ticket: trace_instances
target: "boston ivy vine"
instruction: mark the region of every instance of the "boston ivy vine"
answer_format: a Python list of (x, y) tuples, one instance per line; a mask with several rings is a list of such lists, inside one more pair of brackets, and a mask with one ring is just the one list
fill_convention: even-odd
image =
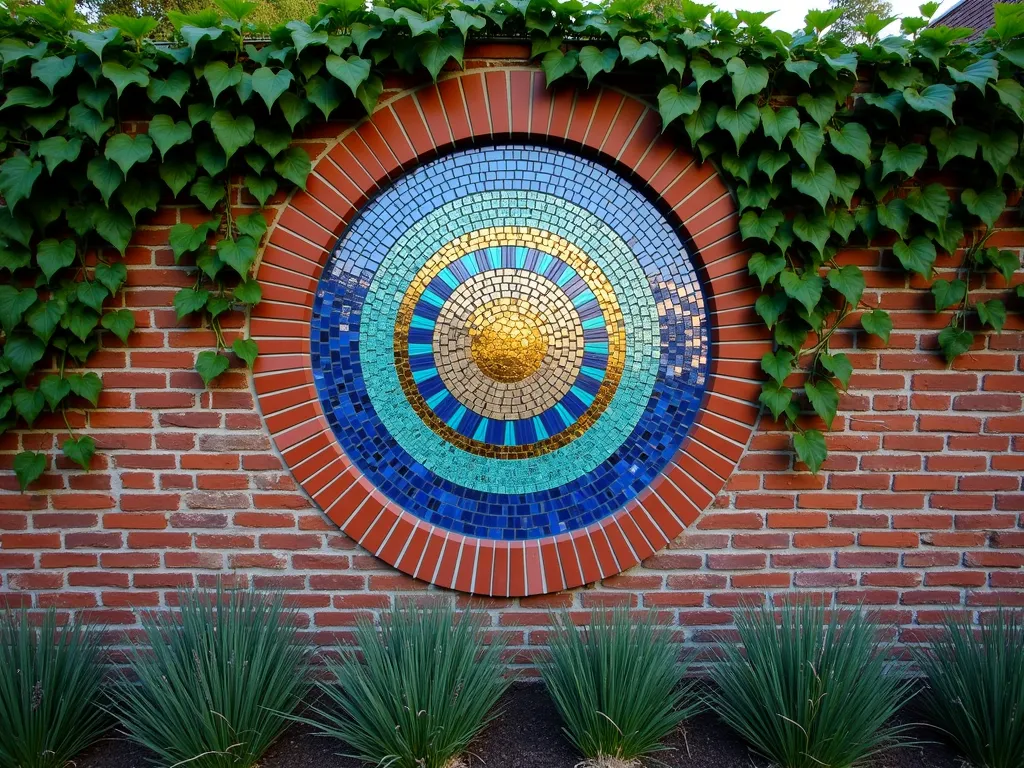
[[(920, 17), (902, 19), (900, 35), (881, 36), (892, 20), (869, 17), (859, 31), (865, 42), (850, 47), (828, 32), (839, 12), (810, 12), (803, 32), (793, 35), (764, 27), (767, 13), (719, 11), (687, 0), (655, 15), (646, 0), (617, 0), (604, 7), (546, 0), (402, 0), (368, 9), (361, 0), (328, 0), (311, 19), (292, 21), (270, 31), (268, 42), (252, 43), (247, 0), (217, 0), (216, 7), (193, 15), (170, 14), (177, 37), (170, 45), (151, 41), (157, 20), (110, 16), (102, 28), (91, 27), (76, 13), (73, 0), (49, 0), (0, 14), (0, 139), (3, 159), (0, 165), (0, 329), (0, 433), (23, 422), (30, 427), (45, 410), (65, 415), (64, 456), (87, 469), (96, 448), (91, 437), (76, 434), (65, 412), (84, 401), (97, 405), (102, 381), (85, 367), (106, 332), (126, 342), (136, 322), (128, 309), (106, 309), (128, 278), (124, 254), (137, 225), (163, 201), (191, 202), (210, 214), (201, 224), (179, 223), (169, 232), (174, 258), (194, 268), (194, 283), (175, 294), (178, 318), (197, 316), (215, 332), (216, 348), (198, 354), (195, 368), (207, 384), (230, 367), (228, 349), (251, 366), (258, 352), (255, 342), (222, 330), (224, 313), (258, 304), (262, 294), (251, 273), (267, 226), (263, 214), (234, 215), (242, 190), (262, 207), (280, 190), (304, 185), (311, 159), (290, 141), (302, 127), (335, 115), (373, 111), (390, 70), (437, 77), (445, 66), (461, 65), (467, 37), (528, 39), (549, 83), (573, 77), (582, 85), (627, 69), (637, 82), (652, 83), (666, 131), (721, 168), (736, 189), (742, 234), (755, 252), (748, 267), (764, 289), (755, 309), (773, 333), (777, 348), (761, 360), (767, 379), (760, 401), (793, 430), (796, 455), (815, 472), (826, 457), (825, 437), (853, 371), (849, 357), (831, 347), (836, 330), (856, 325), (886, 343), (894, 326), (887, 312), (864, 303), (865, 277), (857, 265), (837, 263), (836, 254), (850, 242), (890, 243), (895, 264), (931, 280), (940, 252), (963, 256), (955, 278), (932, 283), (936, 311), (948, 311), (950, 323), (938, 336), (939, 349), (949, 362), (972, 347), (976, 329), (1003, 327), (1009, 300), (1021, 299), (1024, 289), (1010, 290), (1020, 263), (1016, 253), (988, 246), (1013, 194), (1024, 184), (1020, 145), (1024, 115), (1024, 14), (1019, 6), (997, 6), (995, 26), (977, 42), (964, 43), (966, 30), (927, 27), (937, 3), (924, 4)], [(46, 469), (47, 456), (26, 450), (15, 457), (14, 470), (23, 489)], [(1000, 275), (1005, 297), (972, 298), (981, 271)], [(800, 416), (805, 401), (821, 423)]]

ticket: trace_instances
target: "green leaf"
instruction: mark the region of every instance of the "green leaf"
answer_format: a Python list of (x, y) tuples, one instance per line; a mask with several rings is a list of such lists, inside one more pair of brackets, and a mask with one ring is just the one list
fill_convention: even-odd
[(226, 190), (223, 182), (219, 182), (208, 176), (201, 176), (194, 182), (190, 188), (190, 193), (195, 197), (209, 210), (213, 210), (216, 206), (226, 195)]
[(897, 91), (902, 92), (904, 88), (910, 87), (919, 83), (922, 78), (922, 72), (917, 68), (912, 66), (900, 65), (894, 65), (879, 70), (878, 75), (888, 88)]
[(788, 299), (785, 293), (776, 293), (771, 295), (765, 294), (761, 295), (755, 302), (755, 312), (765, 321), (765, 325), (771, 329), (788, 306)]
[(736, 150), (738, 154), (746, 139), (757, 127), (760, 121), (760, 114), (756, 105), (752, 102), (745, 102), (736, 109), (725, 104), (719, 107), (716, 117), (716, 122), (718, 126), (730, 133), (734, 140)]
[(79, 301), (99, 313), (102, 309), (103, 303), (109, 295), (108, 290), (97, 282), (78, 282), (76, 294)]
[(992, 248), (986, 250), (986, 260), (999, 271), (1008, 285), (1012, 282), (1013, 275), (1020, 267), (1020, 257), (1013, 251)]
[(748, 263), (748, 270), (750, 274), (758, 278), (762, 289), (778, 275), (782, 272), (786, 265), (785, 259), (781, 253), (773, 251), (768, 254), (758, 252), (751, 257)]
[(1007, 317), (1006, 308), (1002, 301), (997, 299), (991, 299), (984, 302), (977, 302), (974, 308), (978, 312), (979, 318), (982, 323), (991, 327), (997, 332), (1002, 331), (1004, 325)]
[(842, 267), (829, 270), (827, 276), (830, 286), (839, 293), (855, 308), (858, 304), (865, 289), (865, 278), (860, 268), (854, 265), (847, 265)]
[(643, 59), (654, 58), (658, 56), (658, 48), (656, 44), (650, 41), (646, 41), (641, 43), (633, 36), (626, 35), (619, 39), (619, 49), (624, 59), (631, 64), (635, 64)]
[(813, 96), (809, 93), (803, 93), (798, 97), (797, 102), (799, 106), (805, 110), (818, 126), (823, 128), (831, 120), (835, 113), (836, 109), (836, 103), (835, 96), (831, 94), (822, 94), (817, 96)]
[(122, 342), (126, 343), (129, 336), (136, 324), (134, 315), (129, 309), (123, 309), (105, 313), (101, 319), (101, 326), (115, 334)]
[(177, 315), (179, 321), (187, 315), (191, 313), (200, 311), (205, 307), (209, 297), (209, 292), (206, 290), (198, 290), (190, 288), (185, 288), (178, 291), (175, 295), (173, 302)]
[(95, 453), (95, 441), (90, 436), (84, 435), (77, 438), (68, 438), (62, 445), (62, 451), (65, 457), (79, 465), (85, 470), (89, 469), (91, 461)]
[(326, 120), (330, 115), (340, 104), (344, 94), (338, 81), (334, 79), (328, 79), (318, 76), (309, 80), (306, 85), (306, 95), (309, 101), (320, 110)]
[(761, 367), (770, 377), (781, 385), (791, 373), (795, 356), (790, 352), (786, 350), (779, 350), (774, 353), (766, 353), (761, 360)]
[[(130, 177), (118, 191), (118, 198), (129, 214), (130, 222), (134, 225), (135, 217), (143, 209), (156, 211), (159, 203), (160, 195), (159, 183), (150, 175)], [(130, 231), (127, 235), (130, 239)]]
[(97, 112), (84, 104), (78, 104), (71, 107), (69, 114), (69, 125), (74, 129), (88, 136), (94, 143), (99, 144), (104, 134), (112, 128), (115, 122), (113, 118), (104, 118)]
[(769, 380), (763, 384), (761, 393), (758, 400), (767, 407), (771, 412), (774, 419), (778, 420), (786, 412), (790, 405), (793, 397), (792, 391), (788, 388), (773, 380)]
[(873, 310), (875, 311), (864, 313), (861, 317), (861, 326), (868, 333), (879, 337), (884, 343), (888, 344), (893, 325), (892, 321), (888, 313), (882, 310)]
[(57, 407), (71, 392), (71, 387), (69, 382), (61, 376), (51, 374), (43, 378), (40, 383), (38, 391), (44, 398), (51, 411), (56, 411)]
[(427, 34), (417, 41), (416, 51), (422, 63), (430, 73), (435, 83), (440, 72), (450, 59), (454, 59), (461, 67), (465, 44), (464, 38), (459, 34), (452, 33), (441, 36), (434, 34)]
[(808, 336), (809, 326), (803, 320), (797, 319), (781, 319), (775, 327), (774, 331), (774, 335), (776, 343), (789, 348), (795, 352), (801, 349), (805, 344)]
[(252, 87), (254, 92), (262, 97), (269, 111), (282, 93), (286, 92), (294, 79), (291, 71), (283, 69), (275, 73), (270, 67), (261, 67), (252, 74)]
[(379, 26), (371, 26), (358, 22), (351, 25), (350, 32), (359, 54), (362, 54), (365, 47), (368, 43), (379, 38), (383, 35), (384, 31), (383, 27)]
[(1001, 103), (1011, 110), (1018, 118), (1024, 118), (1024, 87), (1017, 80), (1010, 78), (1006, 78), (992, 84), (992, 88), (996, 91), (998, 97)]
[(893, 91), (885, 94), (871, 93), (867, 93), (862, 96), (864, 102), (870, 105), (886, 111), (893, 115), (896, 119), (897, 123), (901, 121), (902, 112), (905, 102), (901, 91)]
[(793, 232), (800, 240), (813, 244), (820, 255), (823, 253), (828, 239), (831, 234), (832, 229), (826, 216), (823, 212), (815, 212), (809, 216), (801, 210), (793, 220)]
[(190, 76), (185, 70), (175, 69), (170, 72), (166, 80), (151, 78), (147, 90), (147, 96), (152, 103), (157, 104), (162, 98), (168, 98), (177, 105), (181, 106), (181, 100), (188, 91), (192, 83)]
[(84, 374), (73, 374), (68, 376), (67, 379), (74, 394), (88, 401), (95, 407), (98, 403), (99, 396), (102, 389), (102, 381), (96, 373), (92, 372), (88, 372)]
[(153, 142), (149, 135), (143, 134), (133, 137), (123, 133), (119, 133), (110, 138), (107, 142), (103, 153), (107, 159), (116, 163), (125, 176), (135, 164), (145, 162), (152, 156)]
[(84, 32), (76, 30), (71, 32), (71, 37), (75, 40), (80, 43), (88, 50), (93, 52), (101, 61), (103, 57), (103, 51), (107, 44), (120, 37), (120, 31), (115, 28), (111, 27), (95, 33)]
[(346, 59), (338, 55), (327, 55), (326, 66), (329, 73), (346, 84), (355, 96), (360, 85), (367, 80), (370, 74), (371, 66), (370, 60), (354, 55), (350, 56)]
[(103, 197), (105, 203), (109, 205), (110, 197), (120, 186), (124, 180), (124, 176), (118, 165), (110, 159), (95, 157), (87, 165), (87, 177), (100, 192)]
[(262, 177), (255, 175), (248, 175), (244, 178), (246, 187), (253, 196), (262, 206), (266, 205), (267, 200), (277, 191), (278, 185), (276, 180), (271, 177)]
[(1000, 129), (988, 134), (980, 134), (978, 142), (982, 150), (982, 157), (996, 172), (1000, 177), (1009, 164), (1016, 156), (1018, 152), (1018, 136), (1012, 131), (1005, 129)]
[(852, 122), (844, 124), (840, 130), (829, 128), (829, 134), (832, 146), (839, 152), (857, 160), (866, 168), (871, 162), (871, 154), (870, 150), (871, 140), (867, 131), (861, 124)]
[[(595, 76), (601, 73), (608, 73), (612, 72), (619, 57), (619, 50), (613, 47), (601, 48), (591, 45), (583, 47), (579, 53), (579, 63), (587, 77), (589, 86)], [(663, 94), (666, 89), (675, 86), (667, 86), (661, 90)], [(659, 92), (659, 109), (661, 106), (661, 96)], [(663, 122), (666, 114), (662, 109)], [(678, 114), (689, 114), (689, 112), (682, 112)]]
[(135, 84), (143, 88), (147, 87), (149, 83), (149, 74), (145, 67), (138, 65), (127, 67), (118, 62), (103, 62), (102, 69), (103, 75), (115, 85), (118, 100), (129, 85)]
[(17, 324), (21, 322), (25, 313), (37, 301), (37, 293), (34, 289), (28, 288), (21, 290), (10, 284), (0, 284), (0, 325), (9, 336)]
[(824, 134), (820, 127), (807, 123), (799, 125), (788, 134), (793, 147), (809, 168), (814, 168), (824, 145)]
[(305, 190), (306, 180), (311, 170), (311, 162), (308, 154), (301, 147), (289, 147), (280, 154), (274, 162), (274, 169), (279, 175), (301, 188)]
[(689, 115), (699, 108), (701, 104), (701, 98), (694, 85), (687, 86), (681, 90), (676, 85), (667, 85), (658, 92), (658, 106), (663, 125), (663, 130), (673, 121), (679, 117)]
[(729, 60), (726, 66), (727, 71), (731, 76), (732, 90), (737, 108), (743, 100), (751, 95), (758, 94), (766, 88), (769, 77), (767, 69), (759, 65), (748, 66), (742, 59), (736, 57)]
[(464, 38), (466, 38), (470, 29), (483, 30), (486, 26), (486, 18), (458, 9), (453, 9), (449, 11), (452, 22), (458, 27)]
[(247, 235), (257, 241), (265, 234), (268, 228), (266, 220), (262, 214), (257, 212), (250, 214), (239, 216), (234, 220), (235, 229), (243, 235)]
[(684, 119), (684, 127), (692, 144), (696, 145), (700, 139), (714, 128), (718, 109), (716, 103), (712, 101), (706, 101), (693, 113)]
[(27, 107), (33, 110), (39, 110), (50, 106), (54, 100), (53, 95), (32, 86), (16, 86), (7, 91), (5, 100), (0, 107), (0, 111), (13, 107)]
[(940, 279), (935, 281), (931, 288), (931, 292), (935, 300), (935, 311), (938, 312), (953, 306), (959, 306), (963, 301), (966, 296), (967, 290), (967, 286), (965, 282), (959, 279), (954, 279), (952, 282)]
[(15, 455), (13, 462), (13, 467), (21, 492), (25, 491), (29, 485), (40, 477), (46, 469), (47, 461), (45, 454), (29, 451), (23, 451)]
[(31, 67), (31, 74), (46, 86), (51, 95), (57, 83), (71, 74), (75, 68), (76, 60), (74, 56), (61, 57), (55, 56), (49, 56), (33, 63)]
[(30, 309), (25, 316), (25, 321), (39, 340), (45, 343), (49, 342), (67, 308), (66, 302), (60, 298), (52, 298), (47, 301), (40, 302)]
[(908, 243), (902, 240), (897, 241), (893, 246), (893, 251), (906, 270), (915, 272), (925, 277), (930, 277), (937, 254), (934, 243), (926, 237), (918, 236)]
[(220, 224), (220, 217), (194, 226), (184, 222), (174, 225), (171, 229), (169, 235), (169, 243), (172, 249), (176, 264), (184, 254), (198, 250), (206, 243), (210, 233), (216, 231)]
[(198, 354), (195, 369), (200, 375), (205, 385), (209, 386), (210, 382), (229, 368), (230, 364), (230, 359), (226, 356), (210, 350), (204, 350)]
[(793, 184), (796, 189), (814, 199), (824, 208), (836, 185), (837, 179), (834, 169), (828, 162), (820, 157), (812, 168), (794, 170), (791, 175)]
[(822, 53), (822, 58), (829, 67), (836, 73), (845, 70), (849, 72), (856, 77), (857, 73), (857, 57), (855, 53), (851, 52), (847, 52), (831, 58), (829, 55)]
[(25, 388), (19, 388), (12, 394), (12, 402), (18, 415), (31, 427), (46, 405), (46, 400), (43, 392), (39, 389), (32, 390)]
[(936, 147), (940, 168), (944, 167), (950, 160), (962, 156), (972, 160), (976, 155), (980, 133), (974, 129), (967, 126), (960, 126), (952, 130), (940, 127), (936, 127), (931, 130), (929, 139), (931, 144)]
[(3, 349), (3, 359), (10, 369), (22, 382), (33, 367), (44, 355), (47, 346), (35, 335), (24, 332), (9, 333)]
[(118, 251), (123, 255), (134, 231), (134, 225), (131, 217), (122, 211), (103, 210), (97, 212), (96, 218), (96, 232), (119, 250)]
[(576, 68), (579, 62), (579, 54), (574, 49), (565, 54), (560, 50), (552, 50), (545, 54), (542, 60), (541, 65), (546, 77), (546, 83), (548, 87), (562, 77), (572, 73)]
[(383, 82), (379, 76), (372, 75), (358, 87), (356, 95), (359, 100), (368, 114), (373, 112), (383, 91)]
[(257, 254), (256, 242), (250, 236), (241, 236), (237, 241), (223, 240), (217, 244), (217, 253), (220, 260), (232, 268), (243, 278), (247, 277)]
[(955, 98), (955, 92), (950, 86), (942, 84), (934, 84), (919, 92), (914, 88), (905, 88), (902, 93), (905, 103), (917, 112), (935, 111), (948, 117), (951, 122), (956, 122), (951, 109)]
[(233, 294), (235, 300), (243, 304), (252, 305), (258, 304), (262, 298), (262, 290), (257, 280), (249, 278), (235, 288)]
[(70, 239), (59, 241), (55, 239), (48, 239), (39, 243), (36, 254), (36, 260), (48, 283), (57, 271), (72, 264), (76, 256), (76, 249), (75, 242)]
[(817, 70), (818, 65), (815, 61), (799, 60), (787, 60), (784, 65), (785, 69), (801, 78), (809, 87), (811, 85), (810, 80), (811, 75)]
[(47, 170), (51, 175), (60, 164), (74, 161), (79, 156), (82, 146), (82, 139), (75, 137), (69, 141), (61, 135), (40, 140), (36, 146), (37, 153), (44, 158)]
[(929, 221), (937, 225), (943, 224), (949, 216), (950, 202), (948, 192), (944, 186), (936, 183), (921, 189), (914, 189), (907, 195), (906, 204), (911, 210)]
[(920, 144), (910, 144), (902, 148), (892, 143), (887, 143), (881, 152), (882, 170), (883, 178), (893, 172), (901, 172), (910, 177), (914, 176), (927, 159), (927, 148)]
[(801, 303), (809, 312), (813, 310), (820, 300), (824, 285), (823, 279), (813, 271), (806, 271), (800, 274), (786, 268), (781, 274), (780, 284), (787, 295), (791, 298)]
[(761, 214), (751, 211), (745, 212), (741, 217), (739, 224), (741, 235), (744, 240), (751, 239), (759, 239), (770, 243), (778, 228), (784, 220), (784, 214), (776, 209), (770, 209)]
[[(687, 65), (687, 60), (685, 54), (681, 51), (680, 46), (671, 43), (664, 47), (659, 47), (658, 54), (667, 74), (677, 73), (680, 78), (684, 76)], [(582, 62), (582, 52), (581, 54), (581, 64)], [(608, 50), (616, 50), (613, 48)]]
[(251, 369), (258, 355), (258, 347), (257, 342), (251, 339), (244, 339), (238, 338), (232, 344), (232, 348), (236, 355), (246, 363), (247, 367)]
[(910, 220), (910, 210), (903, 198), (895, 198), (886, 203), (880, 203), (877, 207), (878, 220), (881, 225), (893, 230), (902, 238), (906, 236)]
[(805, 392), (812, 407), (829, 428), (835, 419), (838, 407), (839, 397), (838, 392), (832, 383), (826, 380), (820, 380), (816, 382), (810, 381), (805, 383)]
[(995, 59), (980, 59), (970, 64), (962, 70), (955, 69), (951, 66), (947, 66), (947, 70), (955, 83), (968, 83), (975, 86), (984, 96), (988, 81), (998, 79), (999, 69)]
[(192, 128), (188, 122), (182, 121), (175, 122), (169, 115), (159, 114), (151, 119), (148, 130), (148, 134), (159, 151), (162, 159), (165, 159), (167, 151), (175, 146), (187, 143), (192, 137)]
[(842, 353), (831, 354), (827, 353), (822, 353), (819, 358), (822, 366), (838, 380), (845, 389), (849, 386), (849, 382), (853, 372), (853, 366), (847, 355)]
[(716, 82), (722, 78), (726, 72), (725, 67), (716, 66), (712, 64), (706, 59), (700, 56), (694, 56), (690, 63), (690, 67), (699, 91), (706, 82)]
[(948, 364), (952, 364), (956, 358), (970, 350), (974, 340), (973, 333), (960, 329), (953, 324), (943, 329), (938, 336), (938, 343)]
[(251, 143), (255, 136), (255, 124), (252, 118), (246, 115), (234, 116), (227, 110), (218, 110), (209, 121), (215, 137), (229, 159), (239, 149)]
[(16, 155), (6, 159), (0, 166), (0, 194), (12, 212), (22, 200), (28, 198), (35, 183), (43, 171), (43, 162), (33, 161), (23, 155)]
[(1006, 208), (1006, 195), (998, 187), (990, 187), (979, 193), (972, 189), (965, 189), (961, 195), (961, 200), (970, 213), (977, 216), (990, 228), (994, 226), (996, 221)]
[(230, 67), (225, 61), (212, 61), (203, 70), (203, 77), (207, 82), (215, 105), (220, 94), (229, 88), (233, 88), (241, 83), (243, 72), (242, 66), (238, 64)]
[(827, 450), (823, 434), (817, 430), (805, 430), (794, 435), (794, 446), (798, 459), (806, 465), (812, 473), (817, 473), (827, 457)]
[(792, 131), (800, 126), (799, 114), (794, 107), (783, 107), (776, 110), (766, 103), (760, 110), (762, 124), (765, 135), (775, 141), (780, 150), (784, 140)]

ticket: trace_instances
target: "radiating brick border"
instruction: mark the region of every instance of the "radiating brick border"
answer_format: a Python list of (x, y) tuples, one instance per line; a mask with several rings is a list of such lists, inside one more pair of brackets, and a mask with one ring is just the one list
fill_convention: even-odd
[[(360, 545), (405, 573), (446, 588), (494, 596), (536, 595), (576, 587), (619, 573), (666, 546), (712, 502), (739, 461), (758, 417), (759, 359), (770, 347), (769, 337), (752, 309), (758, 291), (746, 273), (747, 254), (740, 239), (735, 203), (715, 170), (661, 136), (659, 115), (642, 101), (610, 89), (546, 89), (542, 72), (524, 68), (465, 73), (395, 97), (346, 134), (315, 165), (304, 192), (296, 193), (273, 227), (258, 273), (265, 300), (253, 311), (250, 332), (260, 343), (261, 355), (256, 364), (255, 388), (267, 427), (292, 474), (327, 516)], [(367, 199), (419, 163), (451, 149), (507, 139), (523, 140), (568, 147), (606, 163), (642, 186), (689, 235), (688, 244), (705, 286), (712, 332), (712, 364), (705, 400), (678, 454), (649, 488), (615, 514), (580, 531), (525, 542), (479, 539), (453, 533), (418, 520), (381, 495), (342, 452), (323, 414), (313, 382), (309, 335), (314, 296), (319, 277), (336, 240)]]

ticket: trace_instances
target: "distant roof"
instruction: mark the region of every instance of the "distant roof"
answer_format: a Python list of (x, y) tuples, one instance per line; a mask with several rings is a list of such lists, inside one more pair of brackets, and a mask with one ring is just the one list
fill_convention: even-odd
[[(994, 25), (994, 7), (997, 0), (962, 0), (958, 4), (941, 16), (931, 22), (930, 26), (967, 27), (974, 29), (974, 34), (966, 39), (974, 39), (980, 37), (986, 31)], [(1024, 0), (1000, 0), (1008, 4), (1016, 4), (1024, 1)]]

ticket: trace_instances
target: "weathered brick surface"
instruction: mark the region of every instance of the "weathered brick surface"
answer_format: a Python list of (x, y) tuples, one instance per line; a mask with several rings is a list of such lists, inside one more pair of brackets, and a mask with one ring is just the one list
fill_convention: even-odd
[[(915, 641), (951, 607), (978, 612), (999, 604), (1024, 606), (1024, 323), (1013, 313), (1002, 335), (986, 335), (948, 371), (936, 351), (935, 331), (947, 321), (930, 311), (930, 297), (919, 277), (908, 277), (885, 247), (852, 249), (841, 258), (866, 270), (866, 302), (889, 309), (896, 326), (888, 345), (853, 331), (835, 334), (832, 347), (848, 352), (857, 368), (829, 438), (830, 458), (817, 477), (795, 467), (788, 434), (764, 414), (733, 476), (693, 526), (670, 545), (621, 575), (570, 593), (511, 600), (476, 600), (491, 612), (494, 627), (509, 633), (518, 662), (526, 664), (545, 641), (549, 609), (617, 604), (657, 608), (688, 642), (705, 644), (729, 628), (733, 608), (781, 591), (823, 592), (839, 606), (869, 605), (898, 627), (904, 640)], [(238, 364), (207, 392), (192, 368), (196, 354), (214, 342), (211, 332), (177, 323), (170, 304), (175, 288), (188, 282), (166, 243), (171, 225), (203, 218), (195, 209), (167, 205), (141, 229), (125, 256), (130, 265), (127, 290), (116, 301), (135, 312), (138, 329), (125, 346), (107, 333), (93, 365), (105, 384), (99, 407), (71, 414), (97, 441), (98, 453), (88, 474), (58, 458), (28, 494), (18, 494), (10, 463), (19, 449), (59, 452), (60, 424), (52, 419), (33, 431), (0, 436), (0, 591), (5, 602), (78, 611), (113, 627), (135, 628), (137, 610), (173, 605), (176, 587), (212, 583), (226, 573), (245, 583), (285, 590), (300, 607), (303, 623), (322, 641), (345, 636), (356, 619), (427, 588), (362, 551), (317, 509), (286, 470), (258, 410), (251, 377)], [(314, 158), (327, 154), (344, 124), (331, 124), (300, 141)], [(1024, 251), (1024, 230), (1009, 216), (998, 245)], [(467, 92), (467, 113), (451, 124), (455, 140), (480, 119)], [(494, 67), (502, 63), (483, 55), (520, 55), (514, 48), (481, 52), (467, 67)], [(550, 122), (570, 119), (558, 88), (550, 99)], [(1002, 278), (989, 275), (976, 285), (980, 295), (1003, 288)], [(234, 314), (223, 318), (229, 341), (247, 320)], [(570, 132), (591, 130), (602, 109), (591, 103), (592, 116)], [(283, 210), (283, 196), (267, 212), (272, 224)], [(240, 214), (251, 202), (238, 192), (233, 200)], [(496, 134), (522, 127), (502, 124), (490, 126)], [(940, 272), (956, 263), (943, 257)]]

